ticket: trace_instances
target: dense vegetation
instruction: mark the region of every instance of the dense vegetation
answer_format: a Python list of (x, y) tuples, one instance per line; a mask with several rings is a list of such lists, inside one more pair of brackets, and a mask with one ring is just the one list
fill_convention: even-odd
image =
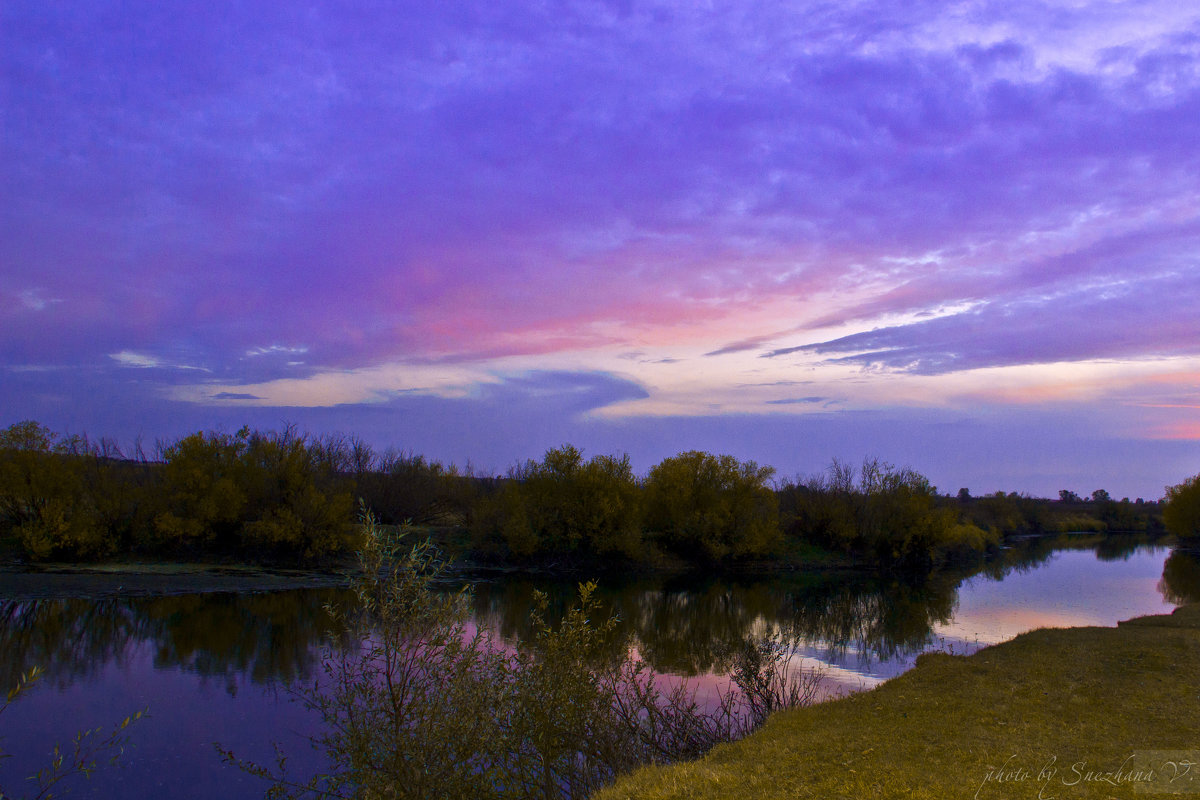
[(873, 561), (910, 567), (930, 567), (955, 559), (976, 555), (998, 545), (1000, 541), (1000, 530), (990, 525), (986, 530), (973, 522), (964, 520), (957, 509), (940, 504), (936, 490), (923, 475), (909, 469), (898, 469), (875, 460), (866, 460), (859, 472), (835, 460), (825, 475), (816, 476), (803, 483), (786, 483), (781, 491), (789, 533), (798, 538), (808, 538), (828, 547)]
[(232, 435), (198, 433), (159, 448), (158, 460), (125, 459), (110, 442), (92, 443), (81, 437), (59, 437), (33, 422), (23, 422), (0, 431), (0, 521), (32, 559), (55, 557), (95, 558), (120, 552), (189, 553), (235, 553), (255, 555), (294, 555), (306, 560), (341, 551), (351, 544), (352, 485), (327, 446), (287, 432), (265, 435), (244, 429)]
[(629, 638), (615, 634), (616, 619), (603, 617), (591, 583), (579, 585), (577, 602), (553, 623), (547, 617), (547, 597), (538, 594), (530, 616), (533, 632), (508, 646), (471, 621), (468, 590), (450, 594), (434, 589), (445, 566), (427, 541), (412, 545), (366, 515), (351, 604), (333, 611), (360, 647), (327, 652), (322, 677), (294, 688), (294, 693), (320, 716), (325, 726), (311, 741), (330, 768), (314, 776), (294, 776), (282, 752), (275, 767), (241, 761), (234, 752), (222, 751), (227, 759), (272, 782), (269, 797), (491, 798), (495, 800), (583, 800), (618, 775), (645, 764), (662, 764), (700, 756), (717, 744), (740, 739), (761, 725), (772, 711), (807, 705), (815, 696), (821, 674), (791, 667), (792, 649), (774, 640), (746, 639), (733, 655), (729, 685), (715, 708), (705, 709), (686, 685), (663, 690), (661, 677), (636, 655)]
[(1200, 540), (1200, 475), (1196, 475), (1180, 484), (1166, 488), (1166, 506), (1163, 513), (1165, 525), (1171, 532), (1184, 539), (1191, 541)]
[[(1055, 501), (1002, 493), (974, 499), (965, 488), (955, 497), (941, 494), (918, 472), (867, 458), (859, 469), (836, 460), (823, 474), (773, 484), (774, 469), (729, 456), (690, 451), (663, 460), (643, 478), (634, 474), (628, 456), (585, 456), (570, 444), (547, 451), (542, 459), (517, 465), (503, 478), (477, 476), (407, 453), (375, 451), (361, 440), (338, 436), (308, 437), (288, 428), (280, 432), (197, 433), (156, 447), (151, 458), (137, 445), (129, 457), (111, 440), (59, 435), (30, 420), (0, 430), (0, 540), (34, 560), (102, 558), (116, 554), (318, 561), (349, 552), (355, 545), (354, 507), (357, 498), (385, 524), (418, 523), (461, 534), (456, 540), (478, 559), (508, 563), (576, 565), (617, 564), (734, 566), (768, 561), (798, 563), (818, 557), (894, 570), (921, 571), (977, 560), (1012, 534), (1076, 532), (1156, 532), (1163, 528), (1160, 503), (1112, 499), (1101, 489), (1086, 500), (1065, 489)], [(1194, 480), (1168, 490), (1168, 517), (1181, 535), (1196, 535), (1200, 484)]]

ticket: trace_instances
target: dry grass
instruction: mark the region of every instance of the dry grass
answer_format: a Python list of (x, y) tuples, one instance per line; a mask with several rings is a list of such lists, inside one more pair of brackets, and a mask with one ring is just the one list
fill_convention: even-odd
[[(814, 707), (777, 714), (754, 736), (716, 749), (700, 761), (638, 771), (597, 795), (596, 800), (691, 798), (822, 798), (962, 798), (968, 800), (1003, 798), (1099, 798), (1154, 797), (1133, 770), (1153, 766), (1146, 758), (1127, 759), (1140, 750), (1191, 750), (1190, 758), (1200, 762), (1200, 606), (1189, 606), (1167, 616), (1141, 618), (1113, 628), (1048, 629), (1031, 632), (968, 657), (934, 654), (921, 657), (913, 670), (869, 692)], [(1200, 766), (1173, 784), (1200, 799)]]

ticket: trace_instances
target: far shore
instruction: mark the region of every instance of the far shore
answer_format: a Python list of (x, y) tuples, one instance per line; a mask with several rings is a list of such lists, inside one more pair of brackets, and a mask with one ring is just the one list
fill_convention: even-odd
[(0, 565), (0, 598), (17, 601), (60, 598), (106, 598), (132, 596), (171, 595), (211, 592), (248, 592), (341, 586), (346, 583), (346, 570), (351, 566), (326, 570), (281, 568), (234, 564), (156, 561), (152, 562), (117, 561), (98, 563), (53, 563)]

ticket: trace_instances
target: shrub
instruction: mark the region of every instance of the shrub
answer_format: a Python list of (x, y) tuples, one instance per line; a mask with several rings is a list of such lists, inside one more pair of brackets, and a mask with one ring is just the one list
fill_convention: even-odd
[(731, 557), (762, 555), (772, 550), (779, 541), (778, 502), (768, 483), (775, 472), (772, 467), (759, 467), (754, 461), (740, 462), (730, 455), (717, 456), (699, 451), (689, 451), (663, 461), (651, 470), (646, 483), (646, 526), (668, 548), (682, 555), (718, 561)]
[(308, 448), (306, 440), (289, 430), (274, 435), (252, 434), (245, 427), (236, 434), (199, 433), (188, 436), (163, 450), (164, 465), (159, 490), (161, 509), (154, 517), (155, 544), (188, 548), (238, 549), (313, 558), (344, 549), (349, 543), (354, 501), (337, 474), (330, 474), (320, 451)]
[(0, 524), (14, 532), (28, 555), (37, 560), (59, 555), (88, 558), (107, 554), (116, 549), (117, 542), (108, 522), (99, 512), (100, 504), (111, 501), (95, 490), (99, 488), (85, 480), (85, 469), (91, 448), (82, 437), (60, 437), (32, 420), (13, 424), (0, 432)]
[(610, 645), (615, 619), (599, 621), (594, 584), (580, 585), (578, 600), (555, 625), (546, 618), (547, 597), (537, 594), (532, 618), (534, 634), (509, 649), (493, 643), (487, 633), (468, 623), (467, 590), (446, 594), (433, 589), (445, 566), (427, 541), (408, 546), (400, 534), (387, 533), (365, 515), (354, 607), (338, 612), (361, 647), (328, 653), (324, 680), (293, 691), (321, 716), (326, 728), (312, 740), (331, 765), (329, 771), (303, 780), (289, 777), (283, 752), (274, 768), (242, 761), (226, 750), (224, 758), (271, 782), (270, 797), (517, 798), (548, 800), (588, 797), (619, 773), (641, 765), (697, 757), (716, 744), (748, 734), (771, 711), (812, 701), (821, 676), (789, 669), (796, 651), (777, 640), (746, 644), (735, 654), (732, 685), (716, 712), (703, 711), (686, 684), (664, 693), (658, 675), (632, 656), (627, 640), (616, 651)]
[[(939, 506), (936, 490), (924, 475), (907, 468), (898, 468), (875, 459), (865, 459), (859, 472), (835, 460), (826, 473), (801, 484), (786, 484), (781, 492), (785, 500), (785, 523), (789, 534), (867, 559), (887, 569), (926, 570), (950, 561), (975, 557), (999, 543), (999, 532), (993, 528), (986, 530), (970, 521), (960, 520), (958, 509)], [(1014, 501), (1000, 494), (990, 500), (1019, 516)]]
[(627, 456), (597, 456), (585, 462), (581, 452), (570, 444), (547, 451), (541, 462), (529, 461), (511, 470), (509, 478), (494, 495), (482, 504), (476, 519), (476, 538), (484, 545), (499, 538), (512, 554), (523, 557), (541, 554), (564, 554), (577, 553), (638, 558), (642, 552), (640, 491)]
[(1177, 485), (1166, 488), (1166, 505), (1163, 511), (1163, 521), (1168, 531), (1182, 538), (1200, 538), (1200, 475), (1196, 475)]

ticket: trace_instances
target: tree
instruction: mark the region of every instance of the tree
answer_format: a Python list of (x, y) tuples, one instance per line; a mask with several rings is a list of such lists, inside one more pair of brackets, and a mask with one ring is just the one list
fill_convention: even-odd
[(768, 483), (774, 474), (773, 467), (760, 467), (754, 461), (741, 462), (729, 455), (716, 456), (701, 451), (689, 451), (664, 460), (650, 471), (646, 484), (646, 525), (668, 547), (691, 558), (698, 555), (712, 562), (732, 557), (759, 555), (769, 552), (779, 541), (778, 500)]
[(1064, 489), (1059, 491), (1059, 502), (1066, 504), (1080, 503), (1082, 500), (1078, 494), (1070, 490)]
[(172, 548), (252, 549), (311, 559), (344, 549), (349, 543), (353, 520), (353, 498), (345, 488), (328, 449), (320, 446), (310, 447), (308, 440), (289, 429), (277, 434), (252, 433), (245, 427), (233, 435), (197, 432), (163, 449), (159, 510), (152, 520), (157, 543)]
[(485, 506), (477, 518), (477, 536), (484, 540), (500, 537), (510, 552), (519, 556), (583, 553), (637, 558), (642, 552), (641, 521), (641, 493), (628, 456), (596, 456), (585, 462), (580, 450), (570, 444), (548, 450), (540, 462), (530, 460), (510, 471), (509, 480)]
[[(958, 520), (956, 511), (939, 503), (937, 491), (923, 474), (909, 468), (899, 468), (878, 459), (866, 458), (859, 470), (835, 459), (825, 473), (811, 478), (803, 485), (787, 484), (781, 492), (786, 504), (786, 523), (790, 534), (874, 562), (884, 569), (925, 570), (951, 559), (974, 558), (998, 543), (998, 533), (985, 531), (971, 522)], [(994, 502), (1010, 502), (1002, 493), (971, 502), (967, 510), (985, 513)], [(959, 505), (966, 505), (970, 492), (965, 489), (959, 491)]]
[(85, 489), (83, 477), (85, 460), (90, 449), (86, 440), (75, 436), (61, 438), (40, 424), (30, 420), (14, 424), (0, 432), (0, 523), (12, 527), (26, 552), (35, 559), (43, 559), (57, 553), (87, 557), (101, 555), (110, 551), (114, 543), (94, 513), (97, 498)]
[(1200, 473), (1177, 485), (1166, 488), (1166, 505), (1163, 511), (1163, 520), (1167, 530), (1182, 538), (1200, 538)]
[(243, 458), (249, 445), (249, 430), (244, 428), (234, 435), (195, 433), (164, 448), (160, 455), (165, 464), (162, 470), (160, 493), (163, 509), (154, 516), (153, 528), (159, 542), (171, 546), (205, 545), (215, 543), (227, 545), (236, 540), (247, 498)]

